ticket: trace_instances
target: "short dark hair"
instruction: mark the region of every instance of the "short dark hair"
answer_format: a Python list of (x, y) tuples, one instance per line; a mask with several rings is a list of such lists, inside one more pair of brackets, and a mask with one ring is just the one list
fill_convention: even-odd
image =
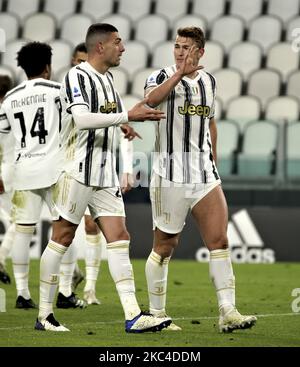
[(87, 52), (89, 52), (93, 49), (95, 40), (95, 36), (102, 35), (104, 35), (110, 33), (118, 32), (118, 29), (112, 25), (107, 23), (96, 23), (91, 25), (88, 29), (86, 36), (85, 44), (87, 49)]
[(80, 43), (79, 43), (75, 48), (73, 52), (73, 56), (72, 54), (73, 58), (75, 56), (77, 52), (82, 52), (87, 53), (87, 49), (86, 46), (84, 42)]
[(13, 85), (12, 80), (8, 75), (0, 75), (0, 98), (3, 98), (7, 92), (11, 89)]
[(204, 48), (205, 44), (205, 37), (204, 33), (201, 28), (192, 26), (190, 27), (179, 28), (177, 31), (177, 35), (181, 37), (184, 37), (193, 39), (195, 41), (199, 48)]
[(45, 69), (46, 65), (51, 65), (52, 49), (49, 45), (45, 43), (35, 42), (30, 42), (23, 46), (17, 54), (17, 58), (18, 66), (22, 67), (26, 73), (27, 77), (34, 77), (40, 75)]

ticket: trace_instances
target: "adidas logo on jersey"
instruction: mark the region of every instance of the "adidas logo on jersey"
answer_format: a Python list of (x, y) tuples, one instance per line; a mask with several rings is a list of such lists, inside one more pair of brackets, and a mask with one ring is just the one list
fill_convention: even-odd
[[(246, 209), (242, 209), (232, 215), (232, 219), (228, 224), (228, 228), (227, 232), (231, 256), (232, 262), (237, 263), (275, 263), (275, 254), (274, 250), (268, 248), (264, 248), (264, 243), (253, 222)], [(209, 262), (209, 252), (206, 247), (200, 247), (196, 253), (196, 259), (200, 262)]]

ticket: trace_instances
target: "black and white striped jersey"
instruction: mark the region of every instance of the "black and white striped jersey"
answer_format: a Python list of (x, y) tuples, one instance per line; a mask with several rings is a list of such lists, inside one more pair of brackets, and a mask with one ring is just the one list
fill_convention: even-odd
[(3, 101), (0, 112), (0, 129), (1, 133), (5, 133), (12, 132), (14, 139), (14, 164), (15, 168), (14, 179), (14, 188), (18, 190), (23, 190), (38, 189), (50, 186), (56, 182), (61, 172), (60, 147), (61, 108), (60, 97), (61, 84), (41, 78), (34, 79), (25, 81), (7, 93)]
[[(213, 160), (211, 139), (210, 135), (209, 124), (210, 119), (214, 116), (214, 112), (216, 89), (216, 82), (214, 77), (210, 74), (204, 71), (200, 70), (197, 76), (193, 79), (185, 77), (177, 84), (168, 97), (158, 108), (166, 113), (167, 118), (160, 121), (157, 125), (156, 136), (156, 147), (154, 157), (153, 169), (159, 175), (171, 181), (181, 183), (198, 183), (213, 182), (219, 178), (215, 163)], [(145, 89), (151, 88), (157, 86), (162, 83), (176, 72), (176, 66), (174, 65), (154, 72), (150, 75), (146, 82)]]
[(63, 106), (62, 133), (63, 139), (65, 143), (65, 157), (64, 170), (78, 181), (88, 186), (103, 187), (113, 187), (119, 185), (116, 169), (115, 148), (117, 142), (116, 137), (118, 133), (116, 126), (112, 126), (107, 128), (80, 130), (76, 127), (71, 114), (71, 107), (77, 105), (83, 104), (88, 106), (90, 112), (95, 113), (116, 113), (124, 111), (124, 107), (118, 93), (114, 87), (112, 78), (110, 73), (101, 74), (94, 69), (87, 61), (79, 65), (72, 68), (67, 74), (64, 79), (61, 94), (61, 98)]

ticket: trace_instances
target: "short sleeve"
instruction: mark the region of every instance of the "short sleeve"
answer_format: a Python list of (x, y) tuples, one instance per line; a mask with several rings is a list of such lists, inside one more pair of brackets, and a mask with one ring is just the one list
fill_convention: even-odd
[(3, 133), (9, 133), (11, 129), (8, 119), (7, 115), (4, 108), (4, 104), (3, 104), (0, 109), (0, 132)]

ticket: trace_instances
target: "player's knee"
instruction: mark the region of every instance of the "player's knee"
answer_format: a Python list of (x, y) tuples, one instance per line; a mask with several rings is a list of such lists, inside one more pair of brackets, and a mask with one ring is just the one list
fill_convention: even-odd
[(224, 235), (220, 235), (219, 237), (215, 238), (209, 243), (207, 247), (211, 250), (215, 250), (220, 249), (224, 250), (228, 248), (228, 239), (226, 234)]
[(129, 241), (130, 239), (130, 237), (129, 233), (126, 228), (121, 228), (111, 233), (105, 234), (106, 239), (107, 243), (109, 243), (117, 241), (122, 241), (124, 240)]
[(160, 255), (162, 259), (172, 256), (174, 249), (177, 247), (178, 243), (178, 238), (174, 238), (176, 237), (164, 240), (161, 240), (155, 244), (154, 249), (154, 251)]
[(95, 235), (99, 233), (99, 229), (97, 225), (92, 218), (89, 217), (85, 217), (85, 230), (86, 234), (91, 235)]
[(58, 231), (53, 232), (52, 237), (52, 239), (53, 241), (65, 246), (70, 246), (74, 238), (75, 234), (75, 230), (71, 227), (67, 228), (63, 228)]

